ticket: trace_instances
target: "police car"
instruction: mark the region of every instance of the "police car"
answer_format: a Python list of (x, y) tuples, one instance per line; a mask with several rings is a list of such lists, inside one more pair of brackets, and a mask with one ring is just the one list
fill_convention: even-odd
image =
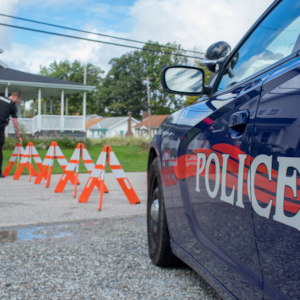
[(148, 193), (147, 216), (149, 254), (154, 264), (161, 266), (175, 266), (182, 261), (194, 269), (225, 299), (300, 299), (300, 100), (300, 0), (283, 0), (274, 2), (247, 33), (233, 51), (226, 42), (218, 42), (208, 48), (205, 59), (200, 63), (216, 73), (209, 85), (204, 87), (204, 72), (201, 68), (184, 66), (170, 66), (162, 70), (162, 84), (166, 92), (175, 94), (201, 96), (196, 104), (176, 112), (167, 118), (152, 141), (148, 161)]

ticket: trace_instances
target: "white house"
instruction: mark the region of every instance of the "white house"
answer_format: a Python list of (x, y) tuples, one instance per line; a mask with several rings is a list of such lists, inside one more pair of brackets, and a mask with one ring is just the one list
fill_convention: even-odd
[[(21, 92), (21, 99), (24, 103), (24, 112), (21, 111), (21, 102), (18, 103), (18, 119), (20, 126), (27, 134), (31, 134), (36, 136), (53, 135), (64, 133), (70, 136), (85, 137), (86, 100), (86, 92), (92, 91), (97, 87), (74, 82), (32, 74), (8, 68), (6, 64), (0, 61), (0, 95), (8, 97), (11, 92)], [(83, 111), (82, 115), (68, 115), (68, 95), (78, 94), (83, 92)], [(37, 115), (31, 118), (25, 118), (25, 101), (34, 100), (34, 108), (36, 103), (35, 99), (38, 99), (37, 104)], [(53, 97), (60, 97), (61, 105), (61, 111), (60, 115), (53, 114)], [(6, 134), (14, 134), (14, 130), (12, 122), (6, 127)], [(42, 98), (44, 98), (44, 106), (42, 110)]]
[(140, 122), (135, 119), (131, 117), (131, 113), (129, 111), (128, 116), (122, 117), (109, 117), (101, 119), (94, 119), (87, 121), (86, 126), (86, 133), (88, 138), (100, 138), (105, 137), (124, 136), (133, 136), (134, 126)]

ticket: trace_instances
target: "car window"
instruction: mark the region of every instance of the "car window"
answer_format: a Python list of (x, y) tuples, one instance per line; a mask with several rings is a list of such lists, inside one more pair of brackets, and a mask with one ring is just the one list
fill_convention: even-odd
[(300, 0), (283, 0), (262, 22), (242, 46), (236, 54), (227, 65), (225, 69), (217, 90), (221, 91), (225, 89), (229, 86), (239, 82), (249, 77), (267, 67), (286, 57), (292, 53), (300, 49)]

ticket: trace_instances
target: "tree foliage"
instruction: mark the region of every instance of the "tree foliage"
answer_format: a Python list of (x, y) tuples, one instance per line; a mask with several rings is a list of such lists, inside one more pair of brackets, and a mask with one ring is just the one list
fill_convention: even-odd
[[(84, 77), (84, 64), (83, 64), (76, 60), (72, 64), (67, 60), (59, 62), (54, 61), (48, 68), (40, 66), (40, 75), (55, 78), (74, 82), (83, 83)], [(104, 72), (100, 68), (88, 63), (87, 66), (87, 85), (99, 87), (101, 76)], [(78, 111), (82, 115), (82, 109), (83, 93), (72, 95), (68, 95), (68, 106), (69, 114), (74, 114)], [(87, 113), (94, 113), (97, 103), (97, 94), (96, 90), (91, 92), (87, 92)], [(60, 99), (54, 99), (54, 105), (58, 103), (55, 102), (60, 102)], [(54, 106), (54, 114), (60, 112)], [(61, 106), (57, 106), (58, 109)]]
[[(183, 57), (173, 55), (174, 53), (179, 54), (183, 53), (180, 46), (175, 43), (169, 43), (163, 46), (155, 42), (148, 41), (153, 45), (146, 45), (142, 48), (153, 50), (149, 51), (138, 50), (129, 52), (123, 55), (119, 58), (114, 58), (110, 60), (111, 69), (103, 80), (98, 92), (99, 105), (111, 116), (120, 116), (124, 115), (130, 110), (135, 118), (139, 118), (142, 110), (148, 110), (146, 77), (149, 77), (151, 108), (152, 114), (169, 114), (182, 107), (183, 103), (182, 98), (174, 95), (165, 93), (162, 88), (160, 82), (162, 69), (168, 65), (185, 64), (187, 60)], [(166, 47), (172, 47), (180, 49), (178, 50), (173, 50)]]

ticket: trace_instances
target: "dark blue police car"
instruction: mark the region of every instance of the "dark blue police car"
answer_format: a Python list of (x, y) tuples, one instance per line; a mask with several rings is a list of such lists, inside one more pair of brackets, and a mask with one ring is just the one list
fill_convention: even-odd
[(148, 162), (148, 195), (147, 218), (149, 253), (153, 263), (159, 266), (172, 266), (182, 261), (194, 269), (212, 285), (222, 297), (244, 299), (300, 299), (300, 100), (300, 0), (283, 0), (274, 2), (248, 32), (231, 53), (229, 45), (224, 42), (215, 43), (207, 50), (206, 58), (200, 63), (216, 73), (209, 85), (204, 87), (204, 70), (195, 67), (171, 66), (162, 70), (162, 84), (166, 92), (184, 95), (201, 95), (198, 102), (171, 115), (166, 119), (151, 143)]

